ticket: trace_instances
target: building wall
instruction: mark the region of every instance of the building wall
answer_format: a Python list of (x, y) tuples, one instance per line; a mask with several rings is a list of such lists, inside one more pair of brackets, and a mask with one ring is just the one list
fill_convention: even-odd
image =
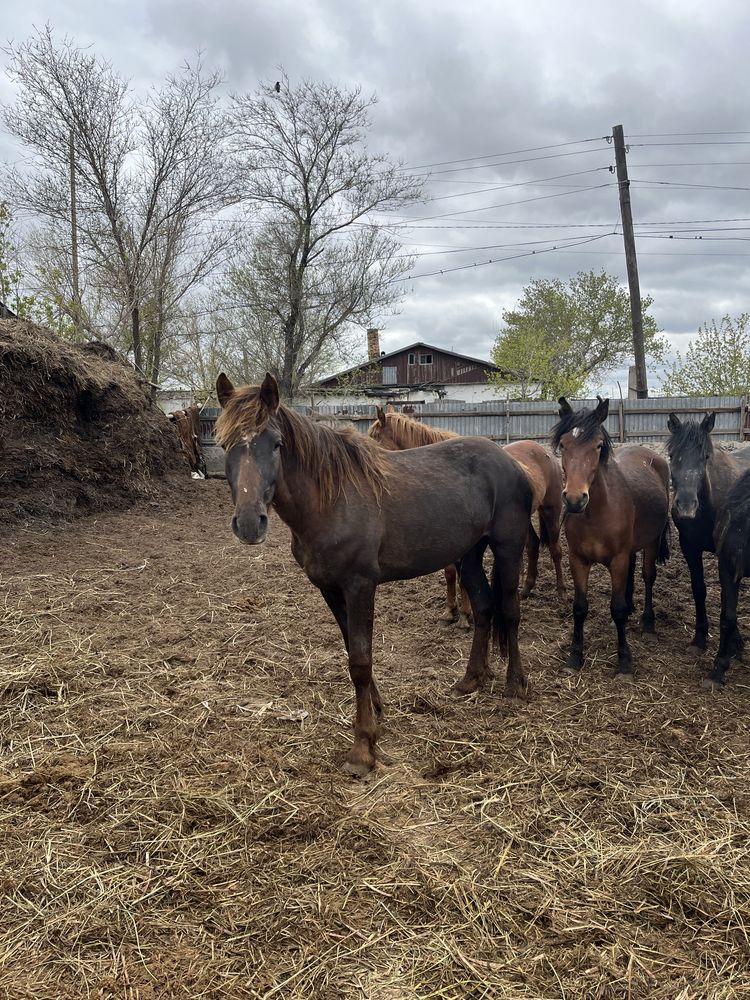
[(484, 382), (482, 383), (461, 383), (452, 385), (443, 383), (444, 395), (438, 396), (437, 391), (427, 388), (401, 389), (390, 391), (386, 385), (377, 394), (371, 389), (366, 395), (353, 392), (338, 392), (303, 394), (294, 400), (294, 403), (308, 406), (322, 404), (339, 407), (367, 403), (383, 405), (389, 401), (409, 403), (420, 402), (435, 402), (440, 400), (470, 403), (484, 402), (506, 398), (515, 394), (516, 386), (500, 387)]
[[(487, 384), (487, 372), (493, 370), (490, 366), (477, 364), (431, 349), (416, 348), (412, 351), (405, 350), (384, 359), (377, 359), (372, 362), (371, 368), (366, 368), (360, 373), (353, 373), (344, 380), (353, 380), (354, 375), (359, 383), (365, 385), (419, 385), (431, 382), (442, 384)], [(422, 358), (431, 357), (431, 363), (422, 363)], [(331, 378), (330, 384), (333, 388), (338, 382)], [(409, 364), (411, 356), (413, 363)]]

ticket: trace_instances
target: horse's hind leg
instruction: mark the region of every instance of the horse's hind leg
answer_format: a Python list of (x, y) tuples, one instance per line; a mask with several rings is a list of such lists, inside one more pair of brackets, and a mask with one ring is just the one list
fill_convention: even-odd
[(471, 603), (474, 622), (474, 629), (470, 653), (464, 677), (454, 685), (454, 689), (461, 694), (468, 694), (481, 688), (487, 680), (493, 676), (487, 664), (487, 657), (491, 624), (493, 597), (482, 564), (482, 557), (487, 544), (483, 541), (473, 548), (461, 561), (461, 578)]
[(468, 594), (461, 579), (461, 575), (459, 570), (459, 591), (458, 600), (459, 612), (457, 625), (459, 629), (469, 630), (472, 624), (471, 611), (471, 602)]
[(539, 553), (540, 547), (540, 539), (531, 522), (530, 521), (526, 543), (526, 549), (527, 565), (524, 585), (521, 591), (521, 598), (526, 599), (530, 596), (535, 586), (537, 578)]
[(659, 546), (659, 540), (644, 547), (642, 562), (642, 574), (645, 586), (645, 596), (644, 609), (641, 619), (641, 630), (644, 635), (655, 633), (655, 616), (653, 608), (653, 590), (657, 572), (656, 563)]
[(493, 590), (496, 602), (500, 605), (494, 612), (499, 616), (498, 624), (500, 632), (501, 647), (506, 647), (508, 658), (505, 693), (507, 697), (515, 697), (524, 693), (528, 685), (528, 679), (523, 669), (518, 642), (518, 631), (520, 619), (520, 603), (518, 587), (522, 556), (520, 551), (515, 553), (512, 546), (493, 545), (495, 560), (493, 571)]
[(362, 776), (370, 771), (375, 763), (374, 751), (377, 738), (377, 728), (373, 712), (373, 697), (379, 702), (379, 694), (373, 684), (372, 671), (372, 635), (374, 615), (375, 583), (361, 577), (347, 587), (345, 592), (348, 633), (349, 670), (356, 696), (356, 712), (353, 744), (346, 756), (344, 767), (351, 774)]
[(456, 565), (452, 564), (444, 568), (444, 572), (446, 587), (446, 608), (440, 619), (447, 624), (454, 622), (458, 617), (457, 601), (456, 596), (457, 579), (458, 575)]
[(557, 595), (562, 599), (567, 594), (562, 565), (562, 548), (559, 540), (560, 534), (560, 511), (549, 507), (542, 507), (539, 511), (540, 523), (543, 519), (548, 541), (547, 542), (555, 570)]

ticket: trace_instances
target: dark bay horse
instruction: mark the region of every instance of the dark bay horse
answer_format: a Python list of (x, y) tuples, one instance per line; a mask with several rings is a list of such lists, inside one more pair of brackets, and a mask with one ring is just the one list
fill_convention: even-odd
[(654, 632), (653, 590), (657, 562), (664, 562), (668, 555), (669, 473), (666, 461), (648, 448), (637, 446), (623, 448), (615, 456), (610, 438), (603, 424), (607, 417), (609, 401), (600, 399), (596, 409), (574, 412), (565, 398), (560, 397), (559, 421), (553, 429), (553, 444), (561, 450), (564, 481), (565, 530), (574, 585), (573, 617), (574, 621), (573, 636), (567, 663), (568, 669), (580, 671), (583, 661), (583, 628), (588, 610), (587, 588), (591, 565), (599, 563), (609, 568), (612, 588), (610, 607), (618, 638), (618, 674), (632, 674), (632, 659), (626, 636), (626, 622), (633, 609), (635, 558), (639, 551), (643, 552), (642, 572), (646, 592), (641, 624), (644, 633)]
[(667, 444), (674, 496), (672, 518), (678, 530), (680, 546), (689, 568), (695, 611), (695, 632), (690, 646), (703, 651), (707, 646), (708, 626), (703, 559), (703, 552), (716, 552), (714, 533), (718, 521), (731, 489), (743, 471), (750, 467), (750, 449), (742, 449), (733, 453), (714, 447), (711, 435), (715, 421), (715, 413), (709, 413), (700, 421), (681, 421), (675, 413), (670, 413), (667, 423), (670, 434)]
[(735, 482), (729, 493), (718, 519), (715, 534), (715, 545), (718, 558), (721, 599), (720, 636), (718, 651), (711, 672), (704, 682), (705, 687), (721, 687), (732, 658), (741, 656), (744, 642), (737, 626), (737, 607), (742, 578), (750, 576), (750, 471), (745, 471)]
[[(529, 597), (536, 583), (540, 543), (549, 547), (555, 570), (558, 596), (565, 596), (565, 586), (562, 569), (562, 552), (559, 540), (562, 502), (562, 474), (559, 461), (548, 450), (532, 440), (520, 440), (504, 446), (504, 450), (521, 466), (529, 481), (533, 491), (532, 514), (538, 511), (540, 531), (539, 536), (530, 522), (526, 548), (527, 562), (526, 576), (521, 593), (522, 598)], [(407, 449), (457, 437), (454, 432), (427, 426), (402, 414), (384, 411), (377, 407), (377, 420), (369, 427), (368, 434), (382, 446), (394, 450)], [(446, 569), (449, 608), (451, 601), (450, 586)]]
[[(507, 694), (520, 694), (527, 684), (518, 649), (519, 601), (517, 587), (531, 505), (531, 489), (516, 463), (488, 440), (462, 438), (406, 452), (385, 452), (365, 435), (316, 423), (280, 403), (276, 380), (268, 373), (261, 385), (235, 389), (223, 373), (217, 380), (217, 394), (223, 409), (216, 423), (216, 438), (225, 450), (226, 473), (234, 503), (232, 531), (241, 542), (257, 545), (266, 539), (269, 506), (273, 506), (292, 533), (292, 555), (319, 589), (339, 625), (348, 654), (350, 674), (356, 693), (355, 739), (344, 764), (348, 772), (362, 776), (375, 765), (376, 715), (383, 707), (372, 673), (372, 639), (375, 592), (379, 583), (429, 574), (460, 560), (464, 584), (470, 597), (474, 619), (474, 634), (465, 676), (456, 687), (464, 693), (478, 689), (490, 675), (487, 657), (490, 628), (494, 628), (508, 653)], [(487, 545), (495, 556), (492, 584), (488, 583), (481, 562)]]

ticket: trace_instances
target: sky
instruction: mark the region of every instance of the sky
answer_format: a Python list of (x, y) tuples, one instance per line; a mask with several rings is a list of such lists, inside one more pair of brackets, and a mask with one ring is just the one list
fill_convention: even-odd
[[(512, 308), (531, 279), (567, 278), (582, 270), (605, 270), (627, 283), (611, 136), (612, 125), (624, 125), (642, 296), (653, 297), (652, 313), (675, 350), (683, 350), (701, 324), (750, 309), (750, 108), (748, 104), (750, 7), (735, 0), (634, 2), (529, 0), (398, 0), (316, 0), (251, 3), (234, 0), (101, 0), (5, 1), (1, 35), (18, 42), (46, 23), (102, 54), (141, 91), (202, 50), (205, 65), (223, 70), (228, 92), (243, 92), (275, 79), (282, 65), (293, 83), (301, 78), (323, 79), (378, 95), (368, 145), (429, 176), (426, 191), (431, 200), (387, 221), (396, 228), (406, 251), (419, 254), (398, 315), (378, 318), (382, 349), (389, 351), (417, 340), (486, 359), (501, 328), (503, 310)], [(0, 131), (0, 158), (12, 161), (24, 153)], [(628, 375), (620, 369), (599, 388), (609, 392)], [(11, 83), (0, 75), (0, 101), (13, 99)], [(659, 386), (652, 370), (651, 390)]]

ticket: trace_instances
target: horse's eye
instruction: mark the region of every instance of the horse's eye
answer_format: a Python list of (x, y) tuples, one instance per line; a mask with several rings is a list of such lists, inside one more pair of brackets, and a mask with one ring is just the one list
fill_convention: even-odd
[(282, 441), (278, 440), (280, 441), (275, 442), (274, 447), (275, 451), (279, 450), (282, 446)]

